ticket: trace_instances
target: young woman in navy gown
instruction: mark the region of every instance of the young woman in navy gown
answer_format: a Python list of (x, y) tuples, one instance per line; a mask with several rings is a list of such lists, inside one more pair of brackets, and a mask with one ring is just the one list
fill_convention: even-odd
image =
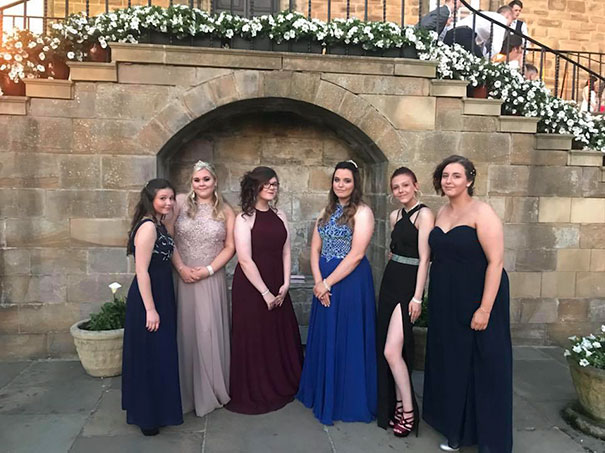
[(509, 284), (507, 275), (503, 268), (503, 228), (498, 216), (488, 204), (472, 198), (476, 172), (474, 165), (466, 158), (454, 155), (447, 158), (437, 167), (433, 175), (433, 183), (437, 192), (448, 197), (448, 203), (438, 211), (435, 227), (428, 238), (433, 257), (429, 285), (429, 321), (423, 399), (423, 419), (448, 439), (439, 447), (444, 451), (456, 451), (462, 447), (477, 444), (479, 453), (510, 453), (512, 449), (512, 355), (509, 312)]
[(332, 425), (334, 420), (370, 422), (376, 415), (376, 360), (375, 331), (376, 313), (373, 281), (370, 265), (365, 253), (373, 234), (374, 218), (371, 208), (362, 202), (362, 185), (357, 164), (351, 160), (337, 164), (333, 175), (328, 204), (321, 214), (314, 229), (311, 247), (311, 267), (315, 282), (305, 361), (297, 398), (306, 406), (313, 409), (314, 414), (324, 425)]
[(392, 425), (394, 436), (405, 437), (415, 428), (418, 433), (419, 413), (411, 378), (414, 354), (414, 339), (412, 331), (413, 324), (420, 315), (430, 256), (428, 237), (434, 225), (434, 217), (430, 209), (418, 201), (417, 194), (419, 190), (417, 179), (413, 171), (405, 167), (400, 167), (394, 171), (390, 183), (393, 197), (402, 204), (402, 208), (393, 211), (390, 215), (390, 223), (392, 228), (390, 250), (391, 256), (383, 275), (379, 296), (377, 330), (378, 384), (378, 425), (384, 429)]
[(165, 216), (172, 213), (175, 195), (173, 186), (165, 179), (152, 179), (142, 189), (129, 234), (127, 253), (134, 255), (136, 274), (128, 292), (123, 347), (122, 396), (122, 408), (127, 411), (127, 423), (138, 425), (144, 435), (157, 435), (160, 427), (183, 423), (179, 381), (176, 329), (176, 308), (171, 263), (174, 244), (162, 221)]

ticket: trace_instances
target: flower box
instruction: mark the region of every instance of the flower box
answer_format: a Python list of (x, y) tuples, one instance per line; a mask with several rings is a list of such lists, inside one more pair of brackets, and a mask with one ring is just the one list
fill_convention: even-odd
[(251, 40), (251, 47), (253, 50), (266, 51), (271, 51), (273, 47), (272, 48), (273, 44), (269, 37), (261, 37), (257, 36)]
[(185, 35), (187, 36), (179, 37), (173, 36), (171, 40), (171, 44), (173, 45), (180, 46), (192, 46), (192, 37), (189, 35)]
[(314, 40), (304, 38), (291, 42), (290, 52), (306, 53), (321, 54), (323, 49), (322, 44)]
[(286, 41), (283, 41), (279, 43), (273, 42), (272, 46), (272, 50), (278, 52), (289, 52), (290, 50), (290, 42)]
[(238, 36), (235, 36), (231, 39), (230, 44), (230, 48), (237, 49), (250, 50), (252, 45), (251, 41)]
[(154, 44), (166, 45), (170, 45), (172, 40), (170, 35), (171, 34), (162, 32), (151, 30), (147, 33), (149, 33), (149, 43)]
[(365, 52), (361, 45), (351, 45), (343, 44), (337, 43), (339, 44), (333, 44), (328, 46), (328, 53), (336, 55), (350, 55), (361, 56), (365, 54)]
[(203, 34), (193, 36), (191, 41), (191, 45), (195, 47), (203, 47), (218, 48), (222, 47), (222, 42), (218, 39), (214, 39), (209, 35)]

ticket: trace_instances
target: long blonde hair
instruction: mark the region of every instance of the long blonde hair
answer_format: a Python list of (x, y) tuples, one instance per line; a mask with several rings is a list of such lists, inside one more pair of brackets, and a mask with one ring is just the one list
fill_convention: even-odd
[[(194, 174), (202, 170), (207, 170), (214, 180), (215, 184), (212, 206), (213, 208), (212, 215), (212, 219), (224, 221), (225, 217), (223, 209), (225, 203), (218, 189), (218, 181), (215, 168), (212, 164), (200, 160), (195, 163), (192, 171), (191, 178), (192, 179)], [(196, 202), (196, 195), (193, 189), (193, 185), (191, 183), (191, 187), (186, 199), (186, 213), (191, 218), (195, 217), (199, 208)]]

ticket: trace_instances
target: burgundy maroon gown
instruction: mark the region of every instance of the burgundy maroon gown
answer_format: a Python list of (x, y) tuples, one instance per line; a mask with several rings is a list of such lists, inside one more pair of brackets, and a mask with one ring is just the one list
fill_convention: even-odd
[[(234, 412), (249, 414), (259, 414), (277, 410), (293, 400), (298, 388), (302, 365), (302, 349), (298, 325), (289, 294), (285, 298), (282, 305), (269, 311), (263, 297), (248, 280), (238, 263), (235, 271), (232, 288), (232, 344), (230, 386), (231, 401), (225, 407)], [(287, 235), (285, 225), (272, 209), (266, 211), (256, 210), (255, 222), (251, 232), (252, 258), (257, 266), (263, 280), (272, 293), (276, 296), (284, 281), (282, 251)]]

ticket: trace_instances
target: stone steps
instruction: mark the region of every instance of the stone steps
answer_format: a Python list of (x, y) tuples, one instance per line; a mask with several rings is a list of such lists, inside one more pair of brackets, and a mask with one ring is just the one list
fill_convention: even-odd
[(500, 117), (501, 113), (501, 106), (504, 101), (493, 99), (484, 99), (463, 97), (463, 114), (467, 115), (486, 116)]
[(29, 97), (45, 98), (50, 99), (73, 99), (73, 88), (74, 82), (70, 80), (44, 79), (23, 79), (26, 87), (26, 96)]
[(29, 98), (26, 96), (8, 96), (2, 95), (0, 98), (0, 115), (27, 115), (27, 106)]
[(568, 157), (568, 165), (574, 166), (589, 167), (603, 167), (603, 161), (604, 153), (597, 151), (585, 149), (586, 150), (570, 150)]

